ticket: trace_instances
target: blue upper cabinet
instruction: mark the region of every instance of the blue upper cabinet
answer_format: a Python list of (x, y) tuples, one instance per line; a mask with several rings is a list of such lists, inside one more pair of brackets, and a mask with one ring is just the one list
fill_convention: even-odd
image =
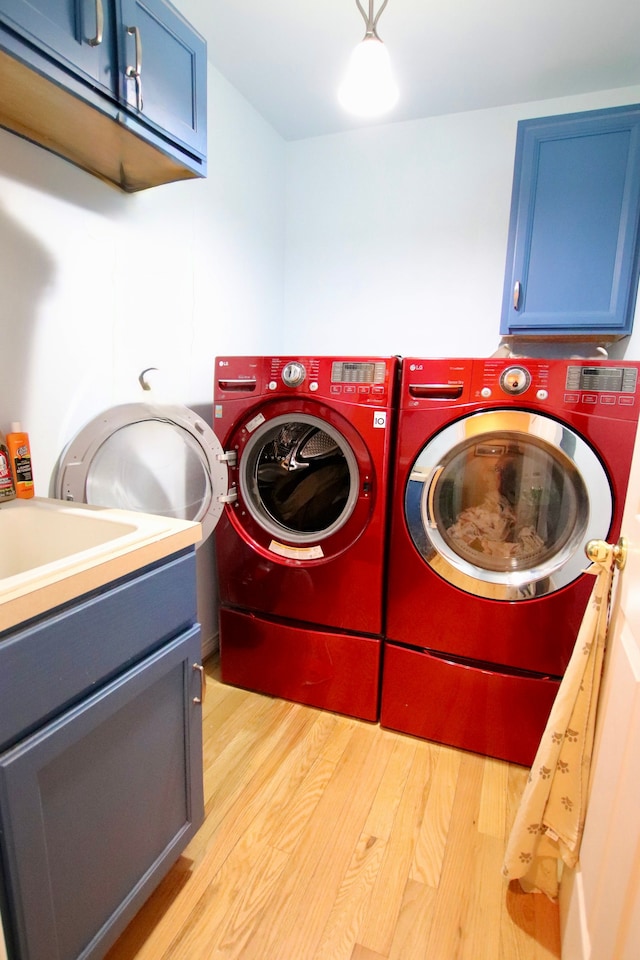
[(177, 13), (162, 0), (119, 0), (118, 60), (120, 64), (118, 97), (161, 134), (167, 133), (201, 157), (206, 153), (206, 44)]
[(28, 0), (2, 0), (2, 18), (19, 34), (53, 59), (82, 74), (93, 83), (97, 83), (108, 92), (114, 88), (114, 55), (113, 12), (108, 0)]
[(640, 218), (640, 105), (523, 121), (518, 124), (515, 167), (500, 334), (539, 337), (596, 337), (613, 340), (628, 335), (632, 329), (638, 274), (638, 238)]
[(129, 192), (176, 180), (206, 175), (207, 135), (206, 85), (207, 81), (206, 42), (167, 0), (0, 0), (0, 125), (40, 144)]

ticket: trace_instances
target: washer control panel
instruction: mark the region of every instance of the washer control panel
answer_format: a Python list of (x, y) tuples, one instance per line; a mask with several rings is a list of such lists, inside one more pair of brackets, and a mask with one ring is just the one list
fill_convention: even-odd
[(636, 393), (638, 373), (637, 367), (622, 365), (609, 366), (605, 367), (593, 365), (568, 365), (565, 384), (566, 390), (583, 390), (599, 392), (622, 393)]
[(640, 408), (640, 362), (573, 358), (528, 358), (490, 357), (491, 358), (403, 359), (400, 404), (408, 408), (431, 408), (477, 404), (531, 407), (558, 414), (578, 413), (620, 419), (637, 419)]

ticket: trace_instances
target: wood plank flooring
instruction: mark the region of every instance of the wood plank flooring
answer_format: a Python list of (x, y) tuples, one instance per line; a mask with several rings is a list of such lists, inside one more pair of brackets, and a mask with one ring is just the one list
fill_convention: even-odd
[(560, 957), (558, 909), (541, 895), (526, 895), (506, 885), (500, 874), (504, 846), (528, 773), (527, 769), (387, 731), (373, 725), (220, 684), (217, 661), (207, 663), (208, 689), (203, 713), (206, 821), (174, 867), (108, 954), (107, 960), (411, 960), (547, 960)]

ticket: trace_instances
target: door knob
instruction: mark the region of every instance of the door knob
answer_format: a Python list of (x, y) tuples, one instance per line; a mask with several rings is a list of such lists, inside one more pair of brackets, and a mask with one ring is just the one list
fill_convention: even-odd
[(615, 563), (619, 570), (624, 569), (627, 557), (627, 542), (624, 537), (620, 537), (617, 544), (610, 544), (603, 540), (597, 539), (590, 540), (586, 545), (585, 550), (587, 557), (591, 562), (602, 563), (607, 562), (612, 555)]

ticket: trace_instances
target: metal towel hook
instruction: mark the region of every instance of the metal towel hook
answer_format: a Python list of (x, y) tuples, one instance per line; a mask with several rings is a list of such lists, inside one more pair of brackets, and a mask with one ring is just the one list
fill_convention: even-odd
[(143, 390), (147, 391), (151, 390), (151, 386), (146, 375), (152, 371), (156, 371), (159, 369), (155, 367), (147, 367), (139, 374), (138, 381)]
[(617, 544), (610, 544), (603, 540), (595, 539), (591, 540), (586, 544), (585, 551), (587, 558), (594, 563), (604, 563), (610, 560), (612, 554), (614, 562), (619, 570), (623, 570), (625, 566), (627, 558), (627, 542), (624, 537), (620, 537)]

